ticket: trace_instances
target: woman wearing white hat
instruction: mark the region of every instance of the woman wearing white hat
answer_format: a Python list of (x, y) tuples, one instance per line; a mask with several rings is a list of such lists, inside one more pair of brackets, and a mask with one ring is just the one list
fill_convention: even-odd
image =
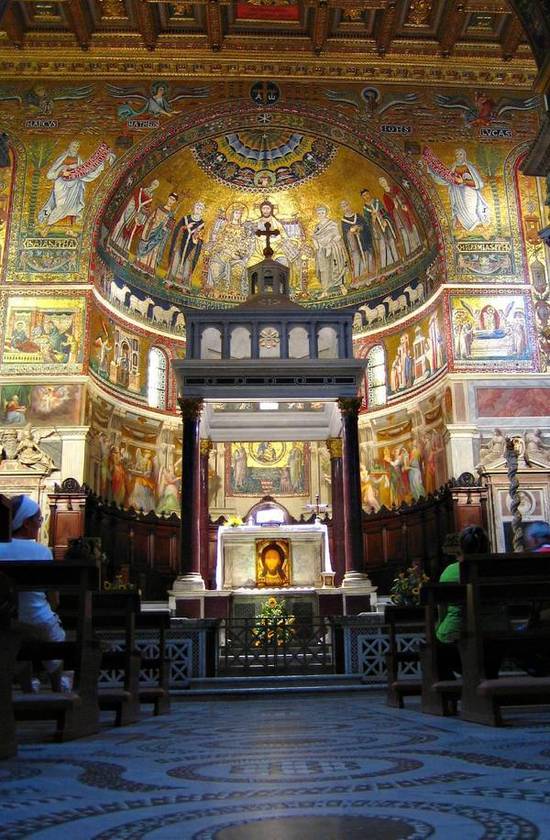
[[(0, 562), (11, 562), (54, 561), (51, 549), (36, 542), (42, 521), (42, 517), (39, 505), (26, 495), (12, 497), (12, 541), (0, 544)], [(18, 605), (18, 615), (20, 624), (27, 628), (30, 637), (44, 641), (65, 641), (65, 633), (58, 616), (52, 609), (45, 592), (32, 592), (19, 592)], [(49, 674), (54, 690), (68, 690), (70, 686), (70, 678), (66, 675), (62, 675), (62, 660), (50, 660), (43, 663)]]

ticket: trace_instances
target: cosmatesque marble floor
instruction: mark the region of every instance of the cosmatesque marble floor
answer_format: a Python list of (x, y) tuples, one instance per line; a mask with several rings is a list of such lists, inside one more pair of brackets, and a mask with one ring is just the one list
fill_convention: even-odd
[(387, 709), (382, 693), (367, 694), (273, 695), (234, 700), (174, 701), (172, 714), (120, 729), (105, 727), (98, 736), (64, 744), (47, 742), (42, 725), (21, 730), (22, 744), (17, 758), (0, 763), (0, 838), (44, 840), (167, 840), (390, 840), (434, 838), (445, 840), (526, 840), (550, 837), (550, 710), (530, 709), (508, 711), (508, 725), (500, 730), (420, 714), (418, 701), (409, 700), (407, 710)]

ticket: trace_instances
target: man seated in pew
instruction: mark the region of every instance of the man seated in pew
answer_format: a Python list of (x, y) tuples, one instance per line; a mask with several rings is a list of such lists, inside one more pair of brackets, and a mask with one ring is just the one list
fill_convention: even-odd
[[(522, 650), (515, 658), (516, 664), (531, 676), (540, 677), (550, 676), (550, 652), (547, 648), (546, 640), (532, 640), (531, 647), (528, 653)], [(532, 522), (525, 526), (523, 538), (525, 550), (536, 553), (550, 553), (550, 524), (543, 522)], [(550, 628), (550, 608), (547, 607), (543, 609), (539, 603), (534, 603), (531, 608), (530, 614), (527, 622), (516, 629), (520, 632), (527, 630), (533, 630), (545, 628)]]
[[(38, 504), (26, 495), (12, 496), (12, 541), (0, 544), (0, 562), (13, 562), (54, 561), (51, 549), (36, 542), (42, 521), (41, 511)], [(28, 638), (43, 641), (59, 642), (65, 640), (65, 633), (58, 616), (51, 606), (45, 592), (20, 592), (18, 599), (18, 612), (19, 624)], [(51, 681), (52, 687), (55, 691), (70, 691), (72, 687), (71, 672), (63, 673), (63, 662), (59, 660), (50, 660), (43, 663)], [(39, 690), (39, 682), (33, 680), (30, 686), (25, 684), (24, 689)]]
[(550, 553), (550, 524), (546, 522), (533, 522), (526, 525), (524, 531), (524, 544), (526, 551), (530, 551), (538, 553)]
[[(462, 668), (458, 646), (463, 630), (464, 621), (463, 606), (450, 604), (441, 609), (441, 614), (436, 630), (439, 651), (440, 675), (441, 679), (454, 679), (456, 674), (461, 674)], [(490, 544), (488, 536), (483, 527), (471, 525), (464, 528), (459, 535), (460, 553), (457, 560), (446, 567), (439, 578), (439, 583), (460, 583), (460, 562), (465, 556), (490, 554)], [(506, 607), (492, 607), (483, 613), (483, 625), (497, 630), (508, 629), (509, 624)], [(502, 651), (496, 647), (489, 652), (487, 666), (487, 677), (497, 677), (502, 659)]]

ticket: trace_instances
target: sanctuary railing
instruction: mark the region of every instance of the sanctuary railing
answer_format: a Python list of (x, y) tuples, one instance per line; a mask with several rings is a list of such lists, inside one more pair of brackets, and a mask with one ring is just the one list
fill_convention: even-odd
[(323, 619), (300, 621), (294, 617), (290, 617), (266, 618), (261, 617), (222, 621), (219, 630), (219, 673), (223, 676), (244, 676), (284, 674), (306, 674), (310, 675), (334, 673), (333, 632), (329, 619)]

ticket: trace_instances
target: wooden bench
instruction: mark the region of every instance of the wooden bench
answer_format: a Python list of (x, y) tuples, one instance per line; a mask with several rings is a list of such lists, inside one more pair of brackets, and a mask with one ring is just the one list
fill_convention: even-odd
[(17, 612), (17, 604), (16, 595), (8, 579), (4, 574), (0, 574), (0, 759), (12, 757), (16, 754), (17, 750), (15, 717), (13, 712), (12, 693), (12, 683), (16, 660), (21, 641), (21, 634), (14, 626), (14, 622)]
[(462, 680), (443, 678), (441, 657), (445, 651), (440, 651), (436, 633), (436, 629), (439, 618), (439, 607), (465, 603), (466, 593), (465, 587), (459, 584), (448, 583), (424, 584), (421, 590), (421, 601), (425, 608), (425, 646), (420, 655), (422, 673), (421, 708), (424, 713), (441, 716), (455, 715), (457, 711), (457, 703), (461, 696)]
[(140, 655), (136, 648), (136, 616), (140, 610), (140, 598), (136, 592), (95, 592), (93, 598), (93, 625), (94, 633), (119, 631), (123, 637), (123, 646), (121, 651), (105, 649), (105, 640), (100, 670), (123, 671), (123, 686), (99, 687), (98, 696), (100, 710), (115, 711), (115, 725), (120, 726), (131, 724), (139, 720), (140, 714), (139, 687)]
[(424, 632), (424, 608), (412, 606), (386, 606), (384, 613), (384, 621), (387, 626), (389, 650), (386, 656), (387, 682), (387, 692), (386, 699), (387, 705), (398, 708), (404, 708), (404, 696), (420, 696), (422, 688), (422, 681), (420, 677), (403, 676), (402, 672), (406, 666), (413, 666), (420, 661), (420, 649), (406, 651), (400, 650), (398, 637), (400, 633)]
[[(137, 592), (117, 591), (93, 593), (93, 628), (103, 650), (101, 670), (122, 673), (122, 685), (99, 687), (98, 695), (101, 710), (115, 712), (115, 725), (122, 726), (139, 720), (141, 704), (152, 704), (154, 715), (166, 713), (170, 710), (169, 680), (170, 676), (169, 663), (165, 656), (166, 632), (170, 625), (170, 615), (168, 611), (141, 611), (141, 601)], [(158, 655), (144, 657), (137, 648), (137, 630), (144, 630), (158, 633)], [(60, 607), (64, 622), (70, 626), (74, 620), (74, 603), (65, 598)], [(105, 636), (106, 632), (115, 636), (122, 642), (120, 650), (116, 650)], [(146, 679), (140, 681), (140, 675), (145, 672)]]
[(170, 677), (170, 661), (166, 656), (166, 632), (170, 626), (170, 614), (167, 610), (163, 611), (157, 610), (151, 611), (142, 611), (136, 615), (136, 627), (138, 631), (145, 630), (158, 634), (158, 656), (147, 656), (141, 655), (141, 673), (153, 674), (153, 680), (144, 684), (140, 679), (139, 690), (139, 700), (141, 705), (153, 704), (153, 714), (157, 715), (169, 713), (170, 707), (169, 681)]
[(460, 644), (464, 681), (460, 716), (465, 720), (494, 726), (502, 724), (502, 706), (518, 706), (550, 703), (550, 677), (538, 677), (521, 674), (495, 677), (488, 674), (488, 658), (497, 650), (516, 661), (528, 658), (534, 644), (545, 646), (550, 655), (550, 625), (514, 633), (511, 628), (500, 629), (491, 626), (482, 616), (502, 605), (521, 607), (526, 617), (535, 603), (550, 607), (550, 554), (523, 554), (493, 555), (477, 558), (467, 558), (460, 566), (461, 582), (466, 586), (465, 632)]
[[(25, 631), (15, 625), (16, 632), (20, 634), (18, 657), (19, 661), (63, 659), (65, 668), (74, 671), (73, 689), (69, 692), (42, 692), (35, 694), (14, 691), (12, 701), (13, 714), (16, 720), (56, 720), (56, 740), (69, 740), (96, 733), (99, 728), (99, 712), (97, 692), (97, 682), (99, 674), (100, 651), (92, 636), (91, 621), (91, 608), (92, 591), (98, 587), (99, 571), (96, 565), (61, 561), (57, 562), (6, 562), (0, 563), (0, 571), (11, 583), (16, 591), (53, 591), (72, 596), (76, 599), (77, 609), (73, 640), (61, 642), (43, 642), (25, 637)], [(2, 673), (1, 679), (7, 682), (11, 691), (11, 677), (9, 673)]]

